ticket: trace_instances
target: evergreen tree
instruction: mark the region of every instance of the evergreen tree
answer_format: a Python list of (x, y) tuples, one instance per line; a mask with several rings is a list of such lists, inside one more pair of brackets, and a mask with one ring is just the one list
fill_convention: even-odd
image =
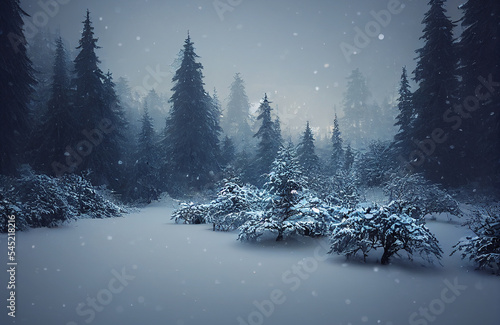
[(275, 197), (272, 201), (271, 213), (273, 221), (276, 222), (278, 235), (276, 241), (283, 240), (284, 227), (283, 223), (293, 216), (297, 212), (292, 208), (303, 197), (299, 194), (305, 187), (306, 182), (300, 168), (300, 164), (297, 159), (295, 150), (291, 142), (287, 147), (283, 147), (278, 153), (272, 167), (266, 187)]
[(68, 71), (66, 65), (66, 52), (61, 38), (56, 39), (56, 50), (55, 59), (53, 65), (53, 73), (51, 87), (51, 95), (38, 128), (32, 139), (32, 146), (35, 151), (34, 160), (35, 167), (46, 174), (53, 174), (60, 176), (68, 166), (61, 165), (65, 158), (66, 147), (72, 145), (81, 138), (78, 133), (78, 123), (75, 117), (75, 113), (70, 99), (69, 90), (69, 80)]
[[(414, 94), (414, 100), (416, 117), (413, 132), (413, 139), (421, 144), (430, 138), (435, 130), (443, 128), (443, 115), (448, 110), (453, 110), (453, 104), (456, 100), (455, 92), (457, 88), (457, 58), (453, 41), (453, 31), (454, 25), (446, 15), (446, 10), (444, 6), (445, 0), (432, 0), (429, 2), (430, 8), (423, 19), (424, 29), (424, 34), (421, 38), (425, 43), (423, 47), (417, 50), (418, 57), (414, 80), (418, 83), (418, 88)], [(422, 165), (427, 176), (433, 180), (449, 183), (459, 175), (455, 167), (457, 159), (453, 157), (453, 146), (447, 145), (434, 144), (434, 150), (426, 150), (427, 154), (423, 153), (417, 165)]]
[(122, 139), (120, 134), (123, 121), (112, 104), (114, 95), (110, 92), (109, 85), (104, 84), (106, 78), (98, 66), (100, 62), (95, 52), (98, 47), (94, 34), (89, 11), (87, 10), (82, 36), (77, 47), (80, 51), (74, 61), (75, 65), (75, 77), (73, 81), (75, 89), (75, 105), (79, 112), (80, 130), (90, 140), (86, 142), (79, 142), (76, 151), (69, 153), (74, 161), (72, 167), (77, 170), (86, 170), (90, 171), (89, 177), (94, 185), (106, 184), (114, 188), (118, 186), (117, 182), (120, 159), (120, 143)]
[(399, 92), (398, 106), (399, 112), (395, 126), (399, 126), (399, 130), (394, 139), (394, 143), (397, 154), (402, 155), (407, 158), (412, 146), (411, 138), (412, 134), (412, 123), (414, 116), (414, 110), (413, 106), (412, 95), (409, 84), (406, 67), (403, 67)]
[(172, 106), (170, 115), (167, 120), (166, 135), (164, 141), (166, 147), (172, 181), (178, 186), (182, 184), (198, 188), (208, 184), (213, 180), (213, 174), (219, 171), (219, 135), (221, 131), (219, 124), (219, 118), (220, 114), (216, 109), (210, 96), (205, 92), (202, 71), (203, 67), (201, 63), (196, 62), (197, 56), (194, 51), (193, 43), (188, 35), (181, 53), (182, 62), (173, 79), (175, 85), (172, 89), (173, 93), (170, 99)]
[(221, 158), (221, 162), (223, 166), (227, 166), (232, 163), (235, 159), (236, 155), (236, 149), (232, 140), (232, 139), (227, 136), (225, 136), (222, 146)]
[(167, 111), (164, 107), (163, 101), (156, 91), (154, 89), (150, 90), (145, 99), (147, 103), (149, 110), (149, 114), (153, 121), (153, 125), (156, 131), (161, 130), (165, 124), (165, 120), (167, 116)]
[(343, 139), (342, 139), (338, 121), (337, 114), (335, 114), (334, 125), (333, 131), (331, 139), (332, 145), (332, 153), (330, 159), (330, 164), (332, 173), (335, 174), (342, 166), (344, 160)]
[(160, 185), (158, 179), (159, 173), (158, 164), (159, 160), (156, 142), (157, 136), (153, 126), (153, 121), (149, 114), (147, 102), (145, 102), (143, 115), (141, 119), (141, 130), (138, 136), (137, 144), (137, 150), (135, 154), (135, 162), (133, 170), (133, 182), (128, 190), (128, 199), (132, 201), (142, 201), (149, 202), (158, 198), (160, 192), (159, 189)]
[(234, 80), (230, 87), (230, 93), (226, 111), (224, 115), (224, 130), (234, 141), (237, 147), (241, 149), (244, 145), (248, 145), (252, 138), (252, 133), (249, 122), (250, 110), (250, 104), (245, 89), (244, 82), (239, 73), (234, 76)]
[(276, 126), (271, 117), (271, 113), (272, 109), (268, 100), (267, 94), (266, 94), (259, 108), (259, 114), (257, 119), (263, 121), (258, 131), (254, 136), (255, 137), (260, 139), (257, 147), (256, 162), (255, 160), (256, 177), (259, 177), (269, 172), (277, 153), (277, 140), (279, 140), (277, 137)]
[(26, 41), (23, 31), (23, 16), (27, 15), (20, 7), (19, 0), (5, 0), (0, 2), (0, 100), (1, 104), (0, 109), (0, 174), (14, 174), (20, 159), (20, 155), (23, 151), (23, 146), (26, 142), (30, 129), (29, 113), (28, 106), (29, 98), (35, 83), (31, 62), (27, 56)]
[(310, 127), (309, 122), (307, 122), (305, 131), (298, 146), (297, 151), (297, 158), (303, 169), (305, 175), (312, 175), (319, 170), (319, 159), (315, 152), (315, 146), (314, 142), (315, 140), (312, 131)]
[(354, 163), (355, 159), (351, 146), (349, 142), (345, 150), (344, 162), (343, 169), (346, 171), (350, 171)]
[[(464, 157), (462, 167), (469, 179), (480, 177), (487, 181), (496, 173), (498, 182), (500, 178), (500, 120), (498, 112), (500, 111), (500, 96), (498, 91), (491, 92), (486, 86), (480, 88), (480, 92), (476, 92), (477, 87), (486, 84), (491, 80), (496, 81), (500, 80), (500, 43), (498, 39), (500, 34), (500, 2), (494, 0), (474, 1), (468, 0), (461, 7), (464, 13), (461, 23), (463, 30), (458, 46), (460, 59), (459, 73), (462, 80), (460, 90), (462, 97), (460, 101), (463, 107), (466, 102), (469, 107), (465, 107), (464, 112), (461, 116), (461, 124), (457, 126), (463, 130), (457, 143), (462, 144), (463, 151), (460, 155)], [(467, 97), (475, 95), (479, 101), (478, 105), (467, 101)]]
[(366, 115), (368, 114), (367, 107), (367, 100), (371, 95), (365, 78), (359, 69), (354, 69), (347, 79), (348, 81), (347, 90), (344, 96), (344, 103), (343, 101), (346, 126), (345, 132), (349, 135), (350, 140), (355, 142), (356, 146), (354, 147), (360, 147), (363, 143), (363, 138), (366, 132), (365, 130), (367, 123)]

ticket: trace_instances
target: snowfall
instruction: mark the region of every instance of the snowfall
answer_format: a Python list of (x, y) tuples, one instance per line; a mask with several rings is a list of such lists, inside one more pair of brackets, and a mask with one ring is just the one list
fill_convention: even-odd
[[(440, 264), (429, 265), (418, 259), (393, 258), (390, 265), (382, 266), (377, 261), (383, 252), (372, 252), (366, 264), (358, 259), (347, 260), (342, 256), (326, 254), (329, 239), (293, 238), (285, 242), (265, 241), (254, 243), (243, 243), (236, 240), (237, 233), (214, 232), (211, 225), (184, 225), (172, 223), (170, 217), (177, 204), (174, 200), (165, 198), (144, 208), (113, 219), (81, 219), (54, 229), (34, 229), (16, 234), (16, 318), (9, 317), (7, 308), (9, 272), (3, 271), (0, 278), (2, 284), (1, 295), (3, 303), (0, 324), (72, 325), (89, 324), (151, 325), (264, 324), (329, 324), (383, 324), (388, 325), (465, 324), (500, 325), (500, 278), (484, 271), (476, 271), (471, 263), (461, 260), (459, 255), (449, 256), (453, 245), (460, 239), (472, 233), (460, 224), (463, 220), (448, 221), (445, 216), (438, 216), (436, 220), (429, 220), (427, 225), (439, 240), (444, 253)], [(7, 234), (0, 236), (0, 262), (7, 271)]]

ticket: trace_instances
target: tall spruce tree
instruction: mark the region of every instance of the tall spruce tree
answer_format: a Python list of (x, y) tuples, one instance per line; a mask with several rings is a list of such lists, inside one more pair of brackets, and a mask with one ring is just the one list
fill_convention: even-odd
[(297, 158), (299, 162), (303, 169), (305, 175), (309, 176), (315, 174), (319, 169), (319, 159), (315, 152), (315, 146), (314, 142), (315, 140), (312, 131), (310, 127), (309, 122), (307, 122), (305, 131), (297, 148)]
[(394, 137), (394, 145), (397, 155), (402, 155), (406, 160), (408, 156), (413, 144), (411, 140), (412, 134), (412, 124), (414, 116), (414, 112), (412, 96), (408, 79), (406, 67), (403, 67), (399, 91), (398, 107), (399, 113), (396, 118), (395, 126), (399, 127), (398, 133)]
[[(425, 152), (421, 151), (419, 156), (411, 161), (414, 166), (422, 166), (427, 176), (432, 180), (450, 184), (459, 177), (454, 149), (453, 142), (450, 138), (447, 144), (435, 143), (431, 138), (434, 130), (442, 130), (445, 126), (443, 122), (443, 116), (447, 110), (453, 109), (453, 104), (456, 100), (457, 78), (457, 57), (453, 40), (453, 31), (454, 25), (446, 15), (445, 0), (432, 0), (428, 3), (430, 7), (423, 20), (425, 27), (421, 38), (424, 42), (424, 46), (416, 51), (418, 55), (416, 68), (414, 72), (414, 79), (417, 83), (418, 87), (414, 94), (414, 100), (416, 115), (413, 132), (413, 137), (419, 150), (426, 145)], [(447, 136), (452, 137), (452, 133)]]
[[(462, 113), (461, 118), (461, 124), (456, 126), (463, 130), (460, 134), (459, 144), (462, 144), (462, 156), (464, 157), (462, 167), (465, 171), (467, 179), (475, 179), (480, 178), (491, 183), (492, 175), (497, 174), (497, 183), (500, 179), (500, 93), (497, 89), (493, 94), (487, 85), (492, 81), (497, 82), (500, 78), (500, 14), (500, 2), (495, 0), (475, 1), (468, 0), (462, 5), (463, 15), (461, 22), (463, 30), (458, 46), (460, 59), (459, 68), (459, 74), (462, 80), (460, 90), (461, 96), (460, 100)], [(477, 103), (471, 100), (476, 96)]]
[(20, 7), (19, 0), (2, 0), (0, 4), (0, 100), (0, 140), (0, 174), (14, 174), (18, 164), (30, 131), (30, 124), (28, 104), (34, 83), (32, 64), (27, 55), (26, 44), (26, 39), (23, 32), (23, 16), (27, 15)]
[(362, 146), (364, 143), (363, 139), (365, 135), (368, 122), (367, 113), (368, 115), (368, 100), (371, 95), (365, 78), (358, 68), (352, 71), (348, 78), (347, 90), (344, 96), (343, 104), (344, 108), (345, 132), (351, 140), (355, 143), (357, 147)]
[(236, 146), (241, 149), (251, 141), (252, 137), (252, 133), (249, 122), (250, 112), (250, 104), (246, 92), (244, 82), (239, 73), (234, 76), (234, 80), (230, 87), (230, 94), (225, 114), (223, 119), (225, 132), (232, 138)]
[[(256, 156), (255, 167), (256, 178), (259, 178), (263, 175), (269, 173), (272, 164), (278, 151), (279, 145), (278, 141), (281, 141), (281, 135), (278, 137), (276, 125), (272, 120), (271, 113), (272, 109), (270, 103), (266, 93), (265, 96), (259, 108), (259, 114), (257, 118), (262, 123), (258, 131), (254, 136), (259, 139)], [(256, 184), (260, 184), (259, 180), (256, 180)]]
[(199, 188), (212, 182), (214, 173), (220, 171), (219, 160), (219, 137), (221, 130), (219, 123), (220, 112), (216, 109), (211, 97), (205, 92), (202, 71), (203, 67), (201, 63), (195, 62), (198, 57), (194, 50), (194, 44), (188, 35), (181, 53), (182, 61), (173, 78), (174, 85), (172, 89), (173, 93), (170, 99), (172, 105), (170, 115), (167, 120), (166, 134), (163, 142), (166, 146), (167, 157), (172, 181), (179, 191), (185, 191), (181, 187), (190, 187)]
[(75, 149), (68, 153), (73, 160), (72, 168), (77, 171), (86, 170), (90, 172), (89, 177), (94, 185), (108, 185), (115, 189), (119, 186), (118, 181), (120, 166), (120, 148), (122, 119), (117, 113), (111, 99), (114, 95), (109, 92), (109, 87), (104, 84), (106, 78), (99, 67), (100, 62), (95, 52), (98, 48), (97, 43), (98, 39), (94, 38), (94, 34), (89, 11), (87, 10), (82, 36), (77, 47), (80, 51), (74, 61), (75, 65), (75, 76), (73, 83), (75, 88), (75, 104), (80, 123), (80, 131), (88, 141), (82, 141), (78, 143)]
[(157, 136), (153, 124), (153, 120), (149, 114), (148, 104), (145, 101), (143, 113), (141, 120), (141, 129), (137, 141), (137, 148), (134, 155), (135, 159), (132, 174), (133, 182), (129, 186), (127, 193), (127, 199), (131, 201), (139, 201), (150, 202), (158, 198), (160, 192), (159, 171), (159, 159), (157, 147)]
[(332, 147), (332, 152), (330, 158), (330, 166), (329, 170), (330, 170), (332, 174), (335, 174), (342, 168), (344, 159), (343, 140), (341, 136), (341, 133), (337, 116), (337, 114), (335, 114), (333, 131), (331, 139)]
[(56, 48), (51, 87), (50, 97), (46, 108), (32, 140), (32, 147), (34, 151), (34, 165), (36, 169), (48, 174), (54, 174), (58, 176), (66, 171), (67, 166), (63, 165), (67, 146), (70, 146), (77, 142), (82, 137), (78, 133), (78, 123), (75, 116), (75, 112), (70, 99), (68, 70), (66, 64), (67, 57), (62, 38), (59, 37), (56, 41)]

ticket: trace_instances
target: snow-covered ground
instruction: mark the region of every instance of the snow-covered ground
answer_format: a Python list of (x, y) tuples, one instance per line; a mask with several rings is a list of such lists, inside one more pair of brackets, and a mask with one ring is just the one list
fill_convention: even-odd
[[(342, 256), (326, 256), (327, 239), (298, 238), (281, 244), (273, 241), (254, 244), (236, 242), (237, 233), (213, 232), (210, 225), (176, 225), (170, 221), (173, 202), (156, 203), (119, 219), (80, 220), (56, 229), (36, 229), (17, 234), (16, 319), (7, 316), (8, 290), (4, 287), (9, 275), (4, 270), (0, 277), (2, 302), (0, 324), (58, 325), (93, 324), (119, 325), (260, 324), (384, 324), (389, 325), (464, 324), (500, 325), (500, 278), (484, 272), (479, 272), (457, 255), (449, 257), (452, 245), (470, 231), (441, 217), (427, 224), (439, 239), (444, 251), (443, 266), (427, 266), (395, 258), (390, 266), (382, 266), (374, 261), (381, 256), (372, 255), (371, 262), (346, 261)], [(7, 235), (0, 235), (0, 262), (7, 271)]]

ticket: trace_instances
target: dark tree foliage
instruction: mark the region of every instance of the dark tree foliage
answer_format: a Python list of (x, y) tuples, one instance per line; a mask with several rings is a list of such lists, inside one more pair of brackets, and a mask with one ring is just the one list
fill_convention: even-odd
[(213, 182), (213, 174), (220, 171), (219, 160), (219, 135), (221, 131), (219, 124), (220, 113), (209, 95), (205, 92), (202, 71), (203, 67), (201, 63), (196, 62), (197, 57), (190, 36), (185, 41), (184, 48), (181, 53), (182, 61), (173, 78), (174, 85), (172, 89), (173, 93), (170, 99), (172, 105), (170, 115), (167, 120), (166, 134), (163, 142), (167, 153), (166, 157), (171, 180), (178, 190), (183, 191), (180, 187), (189, 187), (200, 188)]
[(315, 140), (312, 131), (310, 127), (309, 122), (307, 122), (305, 131), (297, 148), (297, 157), (299, 162), (303, 169), (305, 175), (313, 175), (319, 171), (319, 159), (315, 152), (315, 146), (314, 142)]
[(225, 132), (231, 137), (236, 147), (240, 149), (244, 146), (249, 144), (252, 139), (252, 133), (249, 122), (250, 116), (250, 104), (246, 92), (244, 82), (239, 73), (234, 76), (234, 80), (230, 87), (230, 94), (225, 114), (223, 119)]
[[(463, 15), (461, 26), (463, 30), (458, 46), (460, 59), (459, 68), (459, 74), (462, 80), (460, 84), (460, 101), (462, 113), (459, 118), (455, 117), (456, 128), (461, 128), (460, 137), (457, 142), (462, 148), (461, 154), (464, 158), (460, 167), (465, 171), (465, 176), (471, 180), (479, 177), (485, 182), (491, 183), (493, 174), (497, 176), (496, 182), (500, 182), (500, 94), (497, 83), (500, 79), (500, 35), (500, 2), (495, 0), (473, 1), (469, 0), (462, 5)], [(475, 96), (477, 101), (473, 102)]]
[(259, 178), (270, 171), (273, 162), (276, 156), (281, 140), (281, 134), (277, 134), (278, 129), (275, 122), (272, 121), (271, 113), (272, 109), (268, 100), (267, 94), (266, 94), (259, 108), (259, 114), (257, 119), (262, 123), (258, 131), (253, 137), (259, 138), (259, 142), (257, 146), (257, 151), (255, 165), (255, 172), (256, 178)]
[(418, 55), (416, 68), (414, 72), (414, 79), (417, 83), (418, 87), (414, 94), (414, 104), (416, 116), (412, 136), (422, 148), (425, 144), (426, 148), (415, 165), (421, 165), (429, 179), (450, 184), (457, 178), (457, 169), (456, 152), (450, 144), (435, 143), (431, 138), (436, 130), (444, 128), (443, 116), (447, 110), (453, 109), (453, 104), (456, 100), (457, 78), (457, 58), (455, 46), (453, 42), (453, 30), (455, 26), (446, 15), (446, 10), (444, 6), (445, 0), (431, 0), (429, 4), (430, 8), (426, 14), (423, 23), (425, 25), (421, 39), (424, 41), (424, 46), (416, 51)]
[(398, 107), (399, 113), (396, 118), (395, 126), (399, 128), (397, 133), (394, 137), (394, 148), (397, 154), (407, 158), (412, 147), (411, 137), (412, 135), (412, 123), (414, 116), (414, 111), (412, 95), (407, 75), (406, 67), (403, 67), (399, 91)]
[(20, 0), (5, 0), (0, 2), (0, 103), (0, 174), (14, 174), (19, 162), (30, 131), (30, 126), (28, 104), (34, 83), (32, 64), (27, 55), (26, 40), (23, 31), (23, 16), (27, 15), (20, 7)]
[(391, 150), (391, 146), (390, 142), (374, 141), (369, 144), (366, 152), (360, 155), (357, 164), (358, 175), (361, 182), (365, 185), (370, 187), (383, 185), (391, 176), (396, 165), (396, 161)]
[(343, 102), (346, 126), (345, 132), (349, 135), (349, 137), (356, 147), (360, 147), (363, 143), (363, 139), (365, 136), (369, 122), (367, 118), (368, 110), (367, 112), (368, 106), (367, 100), (371, 95), (365, 78), (358, 68), (351, 72), (348, 78), (347, 90), (344, 96), (344, 102)]
[(343, 164), (344, 158), (343, 141), (338, 121), (337, 114), (335, 114), (334, 125), (333, 131), (331, 139), (332, 147), (332, 151), (330, 159), (330, 169), (331, 173), (335, 175), (337, 171), (341, 169)]
[(156, 131), (159, 131), (163, 129), (165, 125), (165, 119), (167, 118), (168, 112), (166, 109), (161, 97), (159, 95), (154, 89), (151, 89), (144, 100), (147, 104), (149, 109), (149, 114), (153, 121), (153, 125)]
[(65, 159), (66, 147), (78, 141), (81, 137), (78, 133), (79, 126), (75, 114), (74, 108), (70, 99), (68, 71), (66, 65), (66, 52), (61, 38), (56, 39), (56, 53), (53, 65), (53, 72), (50, 98), (45, 109), (35, 133), (32, 137), (32, 148), (34, 151), (33, 163), (36, 169), (49, 175), (58, 175), (59, 166), (57, 162)]
[(349, 142), (346, 148), (344, 156), (344, 161), (343, 170), (347, 172), (349, 172), (351, 169), (355, 161), (355, 157), (350, 144)]
[(110, 84), (105, 84), (106, 77), (98, 66), (100, 62), (95, 52), (98, 48), (97, 43), (98, 39), (94, 38), (94, 34), (89, 11), (87, 11), (82, 36), (77, 47), (80, 51), (74, 61), (75, 65), (75, 76), (73, 83), (75, 88), (75, 104), (81, 127), (78, 131), (82, 133), (82, 140), (86, 138), (85, 142), (80, 141), (73, 152), (69, 153), (74, 161), (69, 171), (82, 171), (86, 170), (90, 172), (89, 177), (94, 185), (108, 185), (113, 188), (117, 188), (120, 166), (120, 150), (122, 138), (121, 134), (124, 121), (118, 112), (114, 103), (116, 95)]
[(226, 135), (222, 144), (221, 157), (221, 164), (226, 167), (227, 166), (233, 163), (236, 157), (236, 149), (233, 140), (227, 136)]

